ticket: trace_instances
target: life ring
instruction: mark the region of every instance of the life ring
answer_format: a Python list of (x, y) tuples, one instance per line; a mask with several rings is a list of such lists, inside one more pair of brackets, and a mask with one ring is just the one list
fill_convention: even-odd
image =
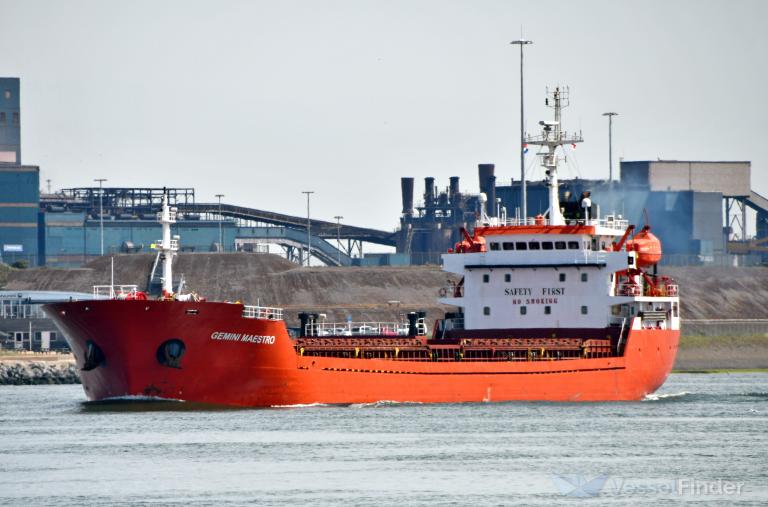
[(439, 296), (442, 297), (446, 297), (447, 295), (447, 289), (444, 287), (439, 290)]

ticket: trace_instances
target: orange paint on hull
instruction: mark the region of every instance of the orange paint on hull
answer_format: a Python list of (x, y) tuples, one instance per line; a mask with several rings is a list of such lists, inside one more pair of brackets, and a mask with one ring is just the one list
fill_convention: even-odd
[[(629, 333), (623, 357), (543, 361), (445, 362), (319, 357), (304, 357), (297, 354), (283, 322), (242, 318), (242, 305), (221, 303), (193, 303), (150, 301), (90, 301), (46, 305), (46, 311), (62, 329), (70, 342), (79, 367), (84, 365), (86, 343), (93, 340), (103, 352), (104, 360), (97, 368), (80, 373), (88, 399), (95, 400), (124, 396), (146, 395), (205, 403), (253, 407), (318, 403), (341, 404), (383, 401), (418, 402), (467, 402), (520, 400), (575, 401), (639, 400), (660, 387), (671, 370), (678, 347), (679, 330), (634, 330)], [(157, 358), (158, 346), (170, 339), (182, 340), (186, 347), (179, 369), (161, 365)], [(256, 336), (275, 336), (274, 344), (213, 339), (213, 333)]]

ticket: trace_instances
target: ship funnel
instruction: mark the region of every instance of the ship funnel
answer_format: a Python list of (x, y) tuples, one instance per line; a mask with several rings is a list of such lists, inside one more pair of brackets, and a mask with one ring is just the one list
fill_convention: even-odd
[(411, 216), (413, 213), (413, 198), (414, 182), (414, 178), (410, 177), (402, 177), (401, 180), (402, 204), (403, 205), (402, 214)]

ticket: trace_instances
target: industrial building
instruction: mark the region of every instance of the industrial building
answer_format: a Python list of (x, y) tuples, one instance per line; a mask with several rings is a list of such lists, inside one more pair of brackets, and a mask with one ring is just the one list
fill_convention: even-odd
[[(639, 225), (649, 223), (664, 245), (664, 264), (697, 264), (718, 263), (730, 265), (762, 262), (768, 250), (764, 245), (768, 242), (768, 200), (750, 189), (751, 162), (660, 161), (622, 161), (620, 181), (573, 179), (560, 181), (560, 203), (572, 215), (579, 213), (579, 202), (584, 192), (590, 192), (596, 213), (620, 215)], [(414, 179), (409, 177), (401, 178), (403, 207), (396, 251), (410, 254), (413, 263), (438, 263), (440, 255), (460, 240), (459, 227), (472, 227), (483, 211), (490, 217), (504, 215), (512, 218), (519, 213), (521, 186), (519, 181), (510, 181), (509, 185), (497, 184), (494, 164), (478, 164), (479, 190), (487, 196), (487, 204), (483, 210), (476, 195), (459, 192), (459, 177), (451, 177), (447, 188), (441, 191), (432, 177), (426, 177), (423, 201), (414, 207)], [(547, 187), (544, 181), (534, 181), (527, 184), (527, 207), (529, 216), (545, 214), (548, 206)], [(748, 209), (754, 210), (755, 227), (748, 227)], [(747, 230), (757, 231), (753, 237)]]
[[(349, 265), (362, 258), (362, 244), (367, 243), (394, 246), (395, 238), (391, 232), (293, 216), (223, 203), (197, 203), (193, 188), (154, 188), (84, 187), (65, 189), (41, 197), (40, 202), (41, 223), (39, 248), (45, 265), (60, 267), (77, 267), (102, 254), (152, 252), (161, 235), (157, 217), (163, 193), (168, 195), (170, 204), (178, 210), (176, 223), (172, 227), (172, 234), (180, 236), (180, 251), (185, 252), (266, 252), (270, 244), (278, 247), (273, 253), (281, 253), (294, 262), (304, 264), (310, 247), (312, 257), (327, 265)], [(383, 262), (376, 256), (376, 264)]]
[(19, 78), (0, 78), (0, 163), (9, 164), (21, 164), (20, 107), (20, 82)]
[(40, 263), (38, 248), (39, 242), (39, 167), (22, 165), (21, 158), (20, 125), (20, 80), (16, 78), (0, 78), (0, 260), (8, 264), (15, 264), (19, 266), (34, 266)]
[[(77, 267), (102, 254), (149, 252), (161, 236), (156, 214), (164, 191), (180, 212), (172, 233), (180, 235), (182, 252), (234, 251), (265, 251), (266, 245), (280, 245), (273, 253), (282, 253), (295, 262), (304, 263), (309, 240), (314, 258), (328, 265), (375, 265), (440, 263), (440, 255), (459, 241), (459, 228), (472, 226), (485, 210), (488, 216), (516, 216), (520, 197), (520, 183), (498, 184), (494, 164), (478, 165), (478, 189), (488, 197), (488, 204), (482, 205), (477, 191), (461, 192), (459, 177), (451, 177), (446, 188), (440, 190), (432, 177), (425, 178), (423, 201), (414, 205), (414, 178), (401, 178), (403, 206), (399, 230), (394, 233), (317, 220), (308, 219), (222, 203), (197, 203), (192, 188), (111, 188), (89, 187), (65, 189), (51, 194), (39, 195), (39, 171), (37, 167), (8, 164), (0, 166), (0, 238), (4, 263), (23, 262), (32, 266)], [(768, 234), (768, 200), (750, 189), (750, 162), (623, 161), (620, 181), (574, 179), (560, 181), (561, 205), (578, 214), (580, 196), (589, 191), (597, 214), (619, 214), (640, 226), (647, 221), (664, 244), (665, 264), (743, 264), (763, 262)], [(547, 213), (547, 188), (543, 181), (532, 181), (526, 186), (529, 216)], [(397, 254), (362, 255), (362, 242), (396, 247)]]

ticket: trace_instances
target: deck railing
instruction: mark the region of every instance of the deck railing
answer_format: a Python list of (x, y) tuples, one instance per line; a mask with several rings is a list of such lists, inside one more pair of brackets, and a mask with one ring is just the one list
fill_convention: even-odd
[(449, 283), (440, 288), (438, 292), (439, 297), (458, 298), (464, 297), (464, 286), (462, 285), (453, 284)]
[[(525, 225), (532, 226), (547, 226), (552, 225), (549, 219), (541, 217), (515, 218), (509, 218), (489, 217), (486, 221), (478, 222), (477, 226), (521, 226)], [(565, 220), (566, 225), (582, 225), (593, 226), (624, 230), (630, 225), (628, 220), (611, 215), (608, 215), (602, 218), (596, 219)]]
[(250, 305), (244, 305), (242, 314), (243, 318), (248, 318), (268, 320), (283, 320), (283, 309), (275, 307), (266, 307)]
[(655, 287), (650, 285), (646, 285), (642, 287), (638, 284), (627, 282), (621, 284), (618, 288), (617, 295), (624, 296), (637, 296), (660, 297), (677, 297), (679, 293), (679, 288), (677, 284), (666, 284), (662, 283)]
[[(170, 249), (176, 251), (179, 249), (179, 240), (177, 239), (171, 239), (170, 242)], [(163, 240), (161, 239), (153, 243), (155, 249), (161, 249), (163, 244)]]
[(97, 299), (102, 299), (106, 298), (111, 299), (119, 299), (124, 298), (129, 295), (134, 295), (137, 293), (138, 289), (137, 285), (95, 285), (93, 288), (93, 296)]
[[(174, 207), (173, 209), (169, 211), (169, 219), (171, 222), (175, 222), (177, 217), (177, 210), (176, 212)], [(156, 215), (157, 221), (161, 221), (162, 219), (162, 212), (157, 212)]]
[(305, 336), (408, 336), (408, 323), (386, 322), (315, 322), (306, 324), (305, 329)]

